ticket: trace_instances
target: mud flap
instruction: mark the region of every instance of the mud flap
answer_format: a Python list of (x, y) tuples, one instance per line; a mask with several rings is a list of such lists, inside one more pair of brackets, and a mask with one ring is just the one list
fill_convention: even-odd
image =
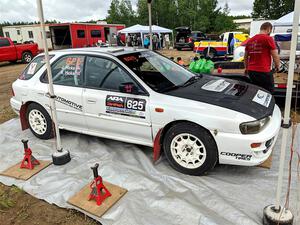
[(161, 128), (157, 133), (154, 140), (153, 149), (153, 162), (155, 162), (160, 158), (161, 152), (161, 144), (160, 142), (162, 130)]
[(22, 130), (25, 130), (29, 128), (29, 126), (26, 116), (27, 109), (27, 105), (25, 104), (23, 104), (20, 109), (19, 115), (20, 117), (21, 126)]

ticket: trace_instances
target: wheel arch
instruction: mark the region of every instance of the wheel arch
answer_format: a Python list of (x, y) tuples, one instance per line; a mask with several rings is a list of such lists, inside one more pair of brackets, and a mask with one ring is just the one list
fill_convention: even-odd
[(23, 56), (24, 53), (27, 53), (34, 54), (31, 52), (32, 51), (27, 49), (21, 52), (23, 53), (21, 55)]
[(216, 143), (215, 139), (210, 131), (206, 128), (197, 123), (187, 120), (177, 120), (170, 122), (167, 124), (157, 132), (157, 133), (154, 140), (153, 154), (153, 158), (154, 162), (158, 160), (162, 152), (162, 144), (166, 134), (169, 129), (174, 126), (180, 123), (188, 123), (201, 128), (207, 131), (212, 138), (217, 148), (218, 153), (219, 152), (217, 143)]
[[(207, 47), (203, 50), (203, 54), (206, 55), (208, 51), (208, 47)], [(210, 47), (210, 51), (214, 51), (215, 53), (216, 54), (217, 54), (217, 50), (213, 47)]]
[(26, 116), (27, 112), (28, 106), (33, 103), (36, 104), (37, 104), (44, 108), (45, 107), (40, 104), (34, 101), (28, 101), (24, 103), (21, 106), (20, 111), (20, 115), (19, 113), (21, 125), (22, 130), (25, 130), (29, 128), (28, 120), (27, 119), (27, 114)]

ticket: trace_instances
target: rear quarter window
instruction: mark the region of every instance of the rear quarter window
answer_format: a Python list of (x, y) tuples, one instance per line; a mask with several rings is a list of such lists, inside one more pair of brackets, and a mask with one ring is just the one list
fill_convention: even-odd
[[(37, 72), (45, 63), (44, 56), (38, 56), (28, 65), (20, 76), (19, 79), (24, 80), (28, 80), (32, 78)], [(55, 55), (49, 55), (50, 59)]]

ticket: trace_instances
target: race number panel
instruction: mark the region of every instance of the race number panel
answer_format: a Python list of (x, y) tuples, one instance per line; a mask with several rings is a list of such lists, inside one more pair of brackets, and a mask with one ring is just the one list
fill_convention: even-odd
[(111, 95), (107, 95), (106, 100), (106, 113), (115, 114), (145, 119), (146, 115), (145, 111), (146, 107), (146, 100), (144, 99), (126, 97)]

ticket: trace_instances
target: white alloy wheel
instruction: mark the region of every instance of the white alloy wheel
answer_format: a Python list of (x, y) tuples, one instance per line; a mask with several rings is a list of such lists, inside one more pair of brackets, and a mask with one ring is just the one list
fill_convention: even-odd
[(198, 168), (205, 162), (207, 153), (206, 154), (206, 149), (203, 143), (200, 139), (193, 135), (188, 133), (181, 133), (174, 137), (171, 143), (171, 153), (174, 160), (181, 166), (188, 169), (194, 169)]
[(42, 135), (46, 132), (47, 128), (47, 123), (44, 115), (39, 110), (35, 109), (34, 109), (30, 111), (29, 114), (28, 118), (30, 126), (34, 132), (35, 132), (40, 135)]

